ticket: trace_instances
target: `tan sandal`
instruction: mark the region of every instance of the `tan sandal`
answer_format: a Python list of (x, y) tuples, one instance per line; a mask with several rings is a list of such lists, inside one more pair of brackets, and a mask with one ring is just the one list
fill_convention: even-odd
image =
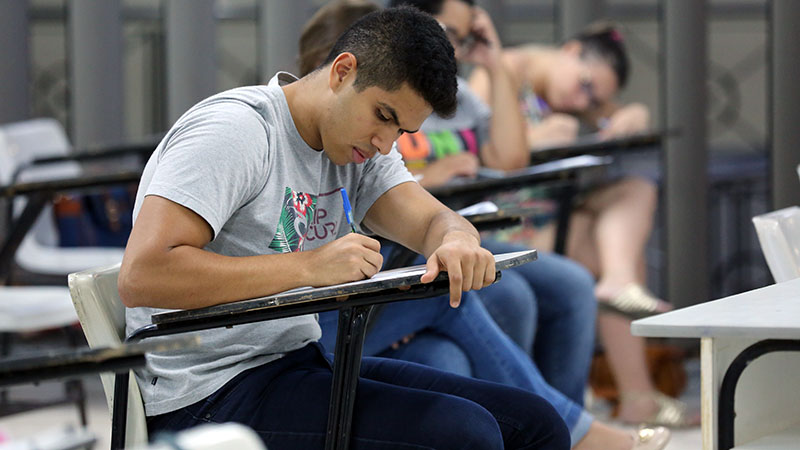
[(683, 402), (677, 399), (668, 396), (656, 391), (657, 392), (620, 392), (620, 402), (631, 401), (636, 401), (645, 398), (653, 401), (657, 404), (657, 409), (651, 416), (639, 422), (653, 426), (664, 426), (672, 428), (682, 428), (700, 425), (699, 421), (691, 419), (689, 414), (687, 405)]
[(656, 427), (642, 427), (635, 431), (632, 431), (633, 445), (632, 450), (663, 450), (669, 442), (671, 435), (670, 430), (662, 426), (658, 426)]
[(608, 299), (598, 299), (598, 308), (607, 312), (617, 313), (625, 316), (633, 320), (646, 317), (660, 313), (659, 307), (663, 302), (653, 295), (641, 285), (634, 283), (630, 283), (623, 288), (616, 296)]

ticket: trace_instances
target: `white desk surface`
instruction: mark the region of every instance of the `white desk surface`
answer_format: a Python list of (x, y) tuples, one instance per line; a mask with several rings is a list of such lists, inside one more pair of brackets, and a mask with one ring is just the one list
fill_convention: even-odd
[(767, 339), (800, 339), (800, 278), (709, 302), (634, 321), (631, 328), (633, 335), (652, 337), (676, 337), (691, 338), (714, 337), (733, 337)]

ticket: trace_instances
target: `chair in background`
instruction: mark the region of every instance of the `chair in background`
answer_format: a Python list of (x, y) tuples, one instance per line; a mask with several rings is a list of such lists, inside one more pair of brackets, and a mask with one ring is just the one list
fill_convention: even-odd
[[(28, 333), (59, 328), (66, 330), (78, 321), (70, 300), (68, 288), (59, 286), (0, 286), (0, 356), (4, 357), (10, 355), (10, 345), (14, 336), (20, 333)], [(86, 424), (85, 397), (81, 381), (68, 381), (65, 385), (68, 401), (74, 401), (79, 411), (81, 423)], [(8, 161), (9, 154), (0, 151), (0, 179), (9, 172), (11, 166)], [(14, 411), (29, 408), (35, 405), (13, 405), (7, 402), (7, 396), (5, 392), (0, 395), (3, 409)], [(6, 147), (5, 136), (0, 132), (0, 147)]]
[(267, 450), (261, 440), (253, 430), (241, 424), (235, 423), (226, 423), (222, 424), (210, 424), (198, 426), (181, 432), (164, 440), (155, 439), (153, 443), (145, 447), (138, 447), (134, 450), (171, 450), (178, 448), (189, 450)]
[(800, 207), (795, 206), (753, 217), (753, 221), (763, 253), (774, 279), (778, 283), (800, 277)]
[[(90, 347), (105, 347), (118, 345), (125, 340), (125, 308), (119, 296), (117, 286), (120, 263), (111, 266), (70, 274), (68, 278), (68, 284), (73, 303), (85, 335)], [(135, 377), (130, 376), (128, 387), (127, 418), (125, 448), (146, 444), (148, 439), (143, 402)], [(100, 374), (110, 413), (113, 411), (114, 398), (114, 374)]]
[[(36, 119), (0, 125), (0, 185), (9, 185), (13, 183), (48, 181), (59, 179), (81, 177), (84, 173), (81, 165), (73, 161), (44, 164), (31, 164), (35, 159), (50, 157), (66, 156), (71, 148), (66, 135), (59, 122), (54, 119)], [(80, 247), (68, 248), (58, 247), (58, 234), (56, 229), (51, 205), (46, 205), (31, 229), (24, 237), (14, 255), (14, 261), (19, 268), (28, 273), (50, 276), (62, 284), (67, 274), (88, 268), (108, 265), (121, 261), (124, 249), (105, 247)], [(20, 215), (27, 201), (25, 197), (16, 197), (13, 202), (8, 218), (10, 222)], [(12, 226), (9, 222), (9, 233)]]

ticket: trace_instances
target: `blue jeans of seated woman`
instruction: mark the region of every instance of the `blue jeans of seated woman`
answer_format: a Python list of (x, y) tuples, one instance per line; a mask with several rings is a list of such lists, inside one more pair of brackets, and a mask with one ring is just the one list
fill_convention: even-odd
[[(499, 282), (480, 291), (480, 297), (489, 313), (502, 330), (531, 356), (547, 382), (576, 403), (582, 405), (594, 348), (596, 305), (594, 293), (594, 281), (591, 276), (582, 266), (561, 256), (550, 253), (540, 252), (538, 261), (505, 271)], [(388, 349), (379, 355), (430, 365), (445, 370), (450, 370), (448, 366), (435, 363), (439, 358), (427, 353), (447, 344), (435, 343), (437, 336), (426, 336), (424, 332), (407, 344), (397, 349)], [(524, 249), (516, 245), (485, 240), (483, 245), (495, 254), (520, 251)], [(451, 351), (447, 356), (441, 358), (442, 363), (447, 364), (463, 359), (465, 355), (457, 355)], [(458, 371), (461, 375), (470, 376), (469, 372)], [(525, 326), (531, 323), (536, 327)]]
[[(537, 261), (505, 271), (499, 282), (481, 290), (479, 296), (492, 318), (511, 339), (532, 357), (547, 382), (579, 405), (583, 405), (584, 394), (594, 347), (596, 308), (593, 277), (582, 266), (562, 256), (540, 251)], [(378, 335), (366, 340), (371, 347), (368, 354), (396, 358), (419, 363), (467, 376), (474, 374), (463, 362), (468, 359), (463, 352), (457, 354), (458, 343), (441, 342), (445, 334), (431, 330), (420, 330), (412, 341), (396, 349), (389, 347), (412, 332), (394, 317), (392, 325), (382, 322), (373, 329)], [(526, 249), (515, 244), (484, 240), (482, 245), (495, 254), (521, 251)], [(411, 329), (425, 328), (425, 323), (410, 324)], [(421, 256), (414, 264), (425, 263)]]
[[(514, 274), (520, 275), (533, 292), (536, 321), (535, 336), (521, 347), (531, 355), (548, 383), (582, 406), (594, 347), (597, 302), (594, 293), (594, 279), (588, 271), (577, 263), (557, 254), (539, 251), (538, 260), (503, 272), (503, 276)], [(498, 301), (498, 295), (481, 295), (484, 304), (501, 329), (505, 331), (506, 301)], [(526, 250), (518, 245), (485, 239), (481, 245), (495, 254)]]
[[(382, 354), (394, 343), (414, 332), (434, 331), (457, 345), (467, 357), (473, 376), (480, 379), (497, 382), (532, 392), (544, 397), (556, 410), (569, 427), (572, 444), (576, 443), (587, 433), (593, 419), (583, 408), (547, 384), (529, 356), (510, 340), (490, 317), (479, 297), (479, 292), (467, 292), (462, 297), (460, 308), (452, 309), (446, 296), (420, 300), (387, 304), (364, 342), (364, 355), (372, 356)], [(334, 346), (338, 319), (336, 312), (320, 313), (320, 324), (322, 328), (322, 342), (328, 349)]]
[[(562, 450), (568, 448), (569, 438), (563, 422), (548, 403), (536, 395), (514, 388), (458, 376), (412, 363), (382, 358), (363, 358), (356, 396), (350, 447), (357, 450), (466, 449), (485, 450), (518, 449)], [(180, 410), (148, 418), (148, 428), (151, 434), (160, 431), (177, 431), (205, 423), (238, 422), (249, 426), (258, 434), (270, 450), (322, 449), (324, 444), (332, 377), (329, 356), (325, 358), (319, 345), (311, 344), (303, 348), (289, 353), (279, 360), (242, 372), (209, 397)]]

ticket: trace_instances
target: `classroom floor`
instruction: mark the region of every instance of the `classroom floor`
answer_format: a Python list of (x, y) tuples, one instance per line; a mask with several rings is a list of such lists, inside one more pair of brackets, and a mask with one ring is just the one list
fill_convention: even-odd
[[(699, 358), (692, 358), (685, 361), (684, 365), (687, 376), (687, 386), (680, 398), (682, 401), (686, 402), (689, 407), (690, 411), (700, 411), (700, 363)], [(702, 441), (701, 428), (699, 426), (690, 428), (672, 430), (672, 438), (665, 450), (698, 450), (702, 448)], [(605, 419), (609, 416), (610, 406), (600, 403), (597, 403), (586, 406), (598, 419)]]
[[(79, 422), (77, 410), (72, 404), (45, 408), (25, 413), (0, 418), (0, 450), (3, 450), (3, 441), (38, 436), (49, 431), (57, 432), (71, 426), (76, 427)], [(99, 377), (87, 375), (84, 379), (88, 398), (88, 412), (89, 428), (97, 437), (96, 449), (108, 449), (110, 441), (110, 419)], [(31, 385), (14, 387), (10, 393), (10, 399), (44, 399), (59, 398), (63, 391), (63, 384), (56, 382), (46, 382), (37, 386)], [(698, 359), (691, 359), (686, 361), (686, 369), (689, 381), (686, 391), (682, 397), (694, 410), (699, 411), (700, 403), (700, 365)], [(700, 427), (673, 431), (673, 437), (667, 450), (693, 450), (701, 448), (701, 436)], [(597, 403), (591, 406), (591, 411), (599, 418), (606, 417), (608, 409), (605, 405)]]

